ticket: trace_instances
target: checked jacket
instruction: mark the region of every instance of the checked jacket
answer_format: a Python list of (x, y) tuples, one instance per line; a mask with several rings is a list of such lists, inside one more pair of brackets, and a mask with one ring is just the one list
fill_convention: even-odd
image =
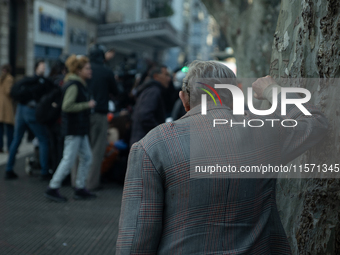
[[(239, 122), (243, 119), (260, 118), (270, 118), (255, 116), (247, 110), (245, 116), (234, 116), (231, 109), (227, 107), (209, 107), (206, 117), (202, 115), (198, 105), (177, 121), (160, 125), (152, 130), (141, 140), (133, 145), (130, 152), (123, 194), (118, 238), (116, 248), (116, 255), (128, 254), (143, 255), (158, 254), (162, 255), (219, 254), (229, 255), (250, 254), (291, 254), (291, 250), (277, 210), (275, 192), (276, 178), (190, 178), (190, 166), (193, 162), (190, 152), (193, 127), (203, 137), (209, 136), (213, 119), (232, 119)], [(313, 116), (306, 116), (293, 105), (288, 105), (286, 118), (298, 120), (298, 126), (291, 128), (284, 128), (279, 125), (276, 129), (269, 126), (258, 128), (244, 127), (239, 125), (232, 128), (227, 125), (218, 129), (214, 137), (203, 139), (202, 147), (211, 147), (218, 141), (227, 145), (223, 153), (228, 164), (239, 166), (246, 161), (248, 165), (268, 164), (275, 165), (286, 164), (320, 141), (327, 132), (328, 124), (323, 114), (312, 104), (306, 102), (305, 107)], [(280, 115), (280, 98), (278, 108), (272, 117), (283, 119)]]

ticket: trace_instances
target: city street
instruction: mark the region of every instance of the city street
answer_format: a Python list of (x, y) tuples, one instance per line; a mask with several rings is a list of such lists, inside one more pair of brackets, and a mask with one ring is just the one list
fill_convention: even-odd
[[(200, 254), (276, 255), (319, 254), (340, 255), (340, 111), (339, 106), (340, 84), (340, 1), (320, 0), (297, 1), (213, 0), (0, 0), (0, 255), (61, 255), (150, 254), (175, 255)], [(72, 168), (72, 182), (69, 172)]]
[(19, 176), (19, 180), (9, 181), (4, 181), (3, 176), (5, 169), (4, 163), (0, 167), (1, 176), (0, 181), (0, 254), (21, 255), (28, 254), (32, 255), (45, 254), (114, 254), (117, 236), (122, 192), (122, 186), (115, 184), (109, 184), (105, 185), (103, 190), (97, 192), (98, 199), (89, 201), (76, 201), (72, 199), (73, 193), (72, 188), (68, 186), (61, 188), (61, 193), (69, 198), (68, 203), (56, 203), (48, 201), (43, 195), (43, 193), (49, 183), (40, 181), (38, 177), (38, 172), (33, 176), (28, 176), (24, 171), (24, 158), (20, 158), (17, 162), (15, 169)]

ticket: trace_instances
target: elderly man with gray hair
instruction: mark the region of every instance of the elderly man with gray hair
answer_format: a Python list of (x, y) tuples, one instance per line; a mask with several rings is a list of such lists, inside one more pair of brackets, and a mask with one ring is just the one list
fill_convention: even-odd
[[(189, 71), (179, 95), (187, 112), (185, 116), (174, 122), (162, 124), (153, 129), (142, 139), (133, 145), (130, 152), (123, 195), (116, 254), (186, 254), (291, 254), (291, 250), (277, 210), (275, 196), (276, 178), (234, 178), (230, 175), (209, 178), (203, 173), (195, 175), (192, 168), (197, 164), (204, 164), (206, 151), (217, 151), (216, 143), (223, 144), (225, 148), (213, 159), (220, 164), (226, 163), (232, 166), (240, 166), (240, 164), (255, 165), (262, 163), (275, 165), (287, 163), (320, 141), (328, 127), (327, 120), (319, 110), (309, 103), (303, 105), (312, 113), (312, 117), (303, 115), (294, 105), (287, 107), (287, 117), (300, 121), (298, 127), (289, 129), (268, 127), (254, 128), (239, 125), (231, 127), (227, 125), (213, 129), (212, 119), (224, 119), (235, 120), (254, 118), (254, 114), (246, 110), (244, 116), (235, 116), (233, 112), (232, 94), (226, 89), (214, 89), (214, 84), (236, 84), (236, 78), (230, 69), (216, 61), (194, 61), (189, 67)], [(270, 93), (274, 89), (279, 92), (280, 86), (268, 75), (253, 82), (253, 89), (258, 99), (271, 100)], [(202, 114), (202, 93), (215, 94), (219, 96), (219, 103), (209, 100), (206, 104), (206, 114)], [(277, 118), (284, 118), (275, 112)], [(266, 117), (256, 115), (257, 119)], [(280, 111), (280, 102), (276, 112)]]

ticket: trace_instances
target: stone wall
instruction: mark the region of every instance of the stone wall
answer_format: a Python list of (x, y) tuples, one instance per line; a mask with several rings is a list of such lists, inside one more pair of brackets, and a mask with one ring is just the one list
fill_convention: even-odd
[(9, 1), (5, 0), (0, 0), (0, 66), (9, 62)]
[(33, 0), (28, 0), (30, 1), (26, 1), (27, 17), (27, 32), (26, 51), (26, 75), (33, 75), (34, 73), (34, 30), (33, 11)]
[[(295, 86), (306, 88), (312, 93), (311, 102), (318, 106), (328, 118), (330, 127), (326, 137), (322, 142), (294, 160), (293, 164), (302, 165), (306, 163), (327, 164), (339, 164), (340, 142), (340, 118), (339, 101), (340, 87), (337, 81), (328, 78), (340, 78), (340, 42), (339, 38), (340, 28), (340, 2), (335, 0), (317, 0), (283, 1), (278, 5), (279, 1), (259, 0), (227, 0), (223, 1), (213, 0), (203, 0), (212, 14), (216, 17), (223, 29), (229, 42), (235, 49), (239, 75), (243, 77), (260, 77), (269, 73), (280, 83), (287, 78), (294, 78), (298, 82)], [(277, 183), (277, 203), (280, 216), (294, 254), (326, 254), (335, 255), (340, 253), (340, 178), (327, 179), (313, 178), (303, 178), (299, 179), (279, 179)]]
[(68, 10), (87, 17), (98, 21), (99, 20), (99, 16), (100, 0), (67, 0), (67, 8)]
[[(340, 45), (339, 41), (340, 23), (340, 2), (331, 0), (303, 0), (293, 2), (283, 1), (273, 42), (271, 61), (271, 75), (277, 79), (284, 78), (293, 78), (298, 81), (302, 78), (295, 86), (303, 87), (309, 90), (312, 94), (311, 102), (318, 106), (328, 118), (329, 124), (329, 130), (323, 142), (314, 147), (295, 160), (293, 164), (302, 165), (309, 163), (333, 165), (339, 163), (340, 141), (339, 95), (340, 91), (339, 81), (340, 71)], [(282, 221), (293, 250), (294, 254), (340, 254), (340, 180), (338, 175), (335, 179), (279, 179), (277, 189), (277, 202)]]

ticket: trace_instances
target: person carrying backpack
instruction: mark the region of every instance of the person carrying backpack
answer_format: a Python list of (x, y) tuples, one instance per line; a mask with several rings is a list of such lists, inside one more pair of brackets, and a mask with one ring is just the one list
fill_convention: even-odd
[(17, 179), (18, 175), (13, 170), (15, 162), (15, 158), (19, 147), (25, 132), (29, 127), (38, 139), (40, 149), (39, 158), (41, 166), (41, 179), (44, 180), (49, 179), (49, 172), (48, 174), (49, 167), (48, 162), (49, 156), (49, 147), (47, 127), (37, 122), (36, 117), (36, 107), (42, 97), (50, 91), (53, 87), (53, 83), (49, 80), (43, 77), (45, 70), (45, 61), (38, 61), (35, 65), (35, 75), (32, 77), (26, 77), (15, 84), (13, 86), (10, 93), (11, 97), (18, 102), (16, 113), (15, 122), (14, 137), (10, 147), (8, 160), (5, 175), (5, 179), (8, 180)]
[(77, 172), (74, 199), (86, 199), (95, 198), (96, 196), (85, 189), (86, 181), (92, 160), (92, 154), (89, 140), (90, 118), (90, 109), (95, 107), (95, 101), (90, 99), (89, 93), (86, 84), (86, 80), (91, 78), (92, 74), (91, 67), (88, 58), (81, 56), (72, 55), (65, 61), (69, 72), (65, 78), (65, 83), (63, 86), (62, 115), (61, 130), (64, 137), (64, 144), (63, 157), (44, 195), (49, 199), (56, 202), (66, 202), (67, 198), (59, 194), (59, 192), (62, 182), (70, 172), (72, 167), (75, 163), (77, 156), (79, 156), (79, 164)]
[(64, 61), (61, 57), (54, 66), (53, 65), (49, 75), (49, 79), (55, 84), (54, 89), (47, 94), (42, 97), (36, 109), (36, 117), (38, 122), (47, 126), (49, 135), (50, 149), (49, 161), (50, 165), (50, 171), (55, 172), (62, 158), (63, 146), (63, 138), (61, 134), (61, 119), (62, 97), (62, 87), (64, 83), (64, 78), (67, 73), (67, 69), (65, 65), (66, 58)]

